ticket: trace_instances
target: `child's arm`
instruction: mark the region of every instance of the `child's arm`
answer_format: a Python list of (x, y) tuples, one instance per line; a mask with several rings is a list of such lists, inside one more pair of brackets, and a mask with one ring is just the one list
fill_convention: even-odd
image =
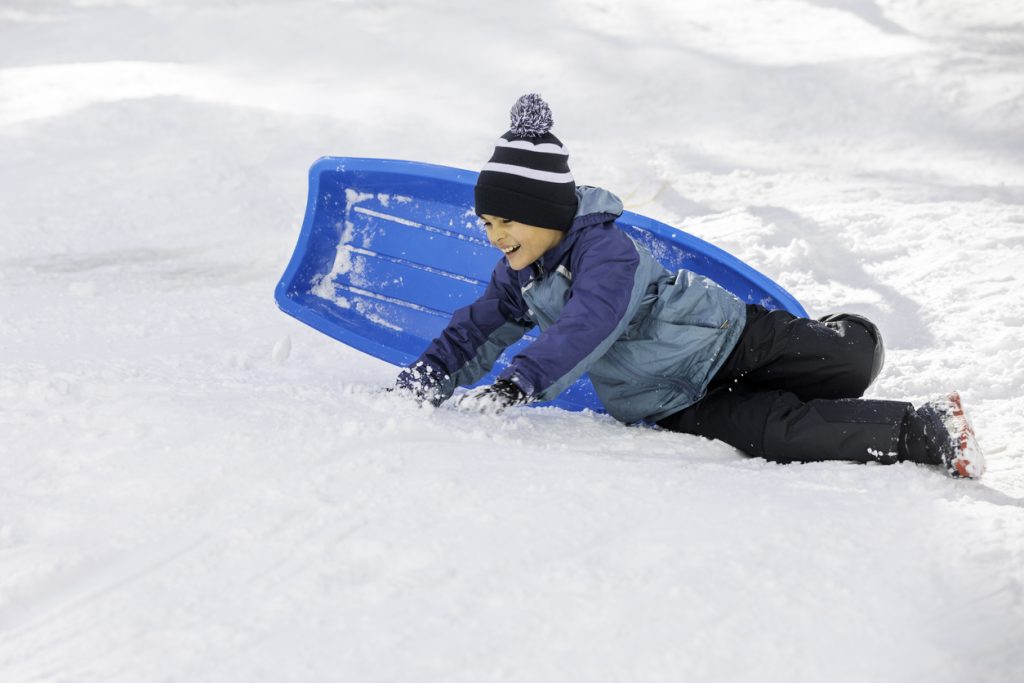
[(414, 364), (399, 375), (397, 383), (398, 388), (411, 391), (420, 398), (438, 405), (449, 398), (457, 386), (471, 384), (490, 371), (494, 363), (503, 350), (520, 339), (534, 324), (526, 316), (526, 307), (512, 273), (503, 260), (496, 267), (484, 294), (472, 304), (456, 311), (448, 325)]
[(532, 400), (551, 400), (579, 378), (623, 334), (639, 307), (648, 283), (648, 274), (641, 272), (641, 260), (636, 245), (621, 231), (611, 225), (586, 230), (574, 248), (571, 266), (572, 287), (571, 294), (556, 322), (545, 330), (534, 343), (513, 358), (498, 378), (512, 381)]

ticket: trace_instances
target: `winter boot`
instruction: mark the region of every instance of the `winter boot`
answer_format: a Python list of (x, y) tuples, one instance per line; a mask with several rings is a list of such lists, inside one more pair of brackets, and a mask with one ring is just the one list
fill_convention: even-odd
[(952, 477), (979, 478), (985, 470), (985, 459), (977, 443), (974, 431), (963, 409), (959, 393), (955, 391), (947, 395), (926, 403), (916, 410), (916, 416), (923, 422), (925, 445), (930, 455), (936, 462), (940, 461)]

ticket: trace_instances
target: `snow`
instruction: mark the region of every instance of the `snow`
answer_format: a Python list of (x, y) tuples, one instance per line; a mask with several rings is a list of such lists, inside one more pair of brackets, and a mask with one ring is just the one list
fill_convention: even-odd
[[(1024, 476), (1024, 330), (1024, 11), (1016, 0), (965, 3), (954, 0), (517, 1), (211, 0), (4, 0), (0, 22), (0, 681), (790, 681), (1020, 681), (1024, 674)], [(844, 309), (872, 316), (887, 336), (888, 365), (869, 395), (918, 401), (959, 388), (990, 462), (984, 480), (959, 482), (925, 466), (774, 465), (702, 439), (619, 425), (607, 416), (521, 408), (499, 417), (412, 406), (385, 392), (397, 370), (340, 345), (277, 311), (271, 294), (299, 235), (309, 164), (322, 155), (404, 158), (474, 169), (484, 164), (517, 96), (538, 91), (549, 101), (577, 180), (616, 191), (632, 210), (681, 226), (737, 255), (786, 286), (815, 315)]]

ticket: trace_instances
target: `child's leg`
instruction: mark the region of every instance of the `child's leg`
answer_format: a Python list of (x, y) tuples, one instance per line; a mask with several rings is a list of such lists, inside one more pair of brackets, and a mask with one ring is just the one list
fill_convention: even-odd
[(741, 382), (731, 386), (720, 386), (694, 405), (658, 422), (659, 426), (675, 431), (689, 433), (723, 441), (750, 455), (778, 462), (802, 462), (836, 460), (890, 463), (902, 460), (938, 463), (930, 454), (907, 440), (907, 426), (913, 418), (913, 406), (904, 402), (852, 399), (803, 401), (794, 393), (776, 390), (757, 390)]
[(880, 335), (876, 327), (866, 319), (856, 316), (833, 316), (825, 321), (797, 318), (784, 311), (770, 311), (754, 305), (748, 306), (746, 326), (737, 346), (715, 377), (712, 386), (740, 381), (761, 389), (778, 389), (795, 393), (801, 400), (852, 398), (861, 396), (878, 374), (884, 355)]

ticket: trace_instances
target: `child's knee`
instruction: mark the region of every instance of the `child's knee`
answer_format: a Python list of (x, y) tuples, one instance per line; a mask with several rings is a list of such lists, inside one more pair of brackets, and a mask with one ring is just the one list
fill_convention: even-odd
[(849, 350), (847, 379), (850, 385), (848, 393), (859, 397), (875, 381), (884, 364), (884, 345), (880, 330), (874, 323), (861, 315), (844, 313), (826, 315), (820, 321), (831, 327), (841, 330), (844, 338), (850, 346)]

